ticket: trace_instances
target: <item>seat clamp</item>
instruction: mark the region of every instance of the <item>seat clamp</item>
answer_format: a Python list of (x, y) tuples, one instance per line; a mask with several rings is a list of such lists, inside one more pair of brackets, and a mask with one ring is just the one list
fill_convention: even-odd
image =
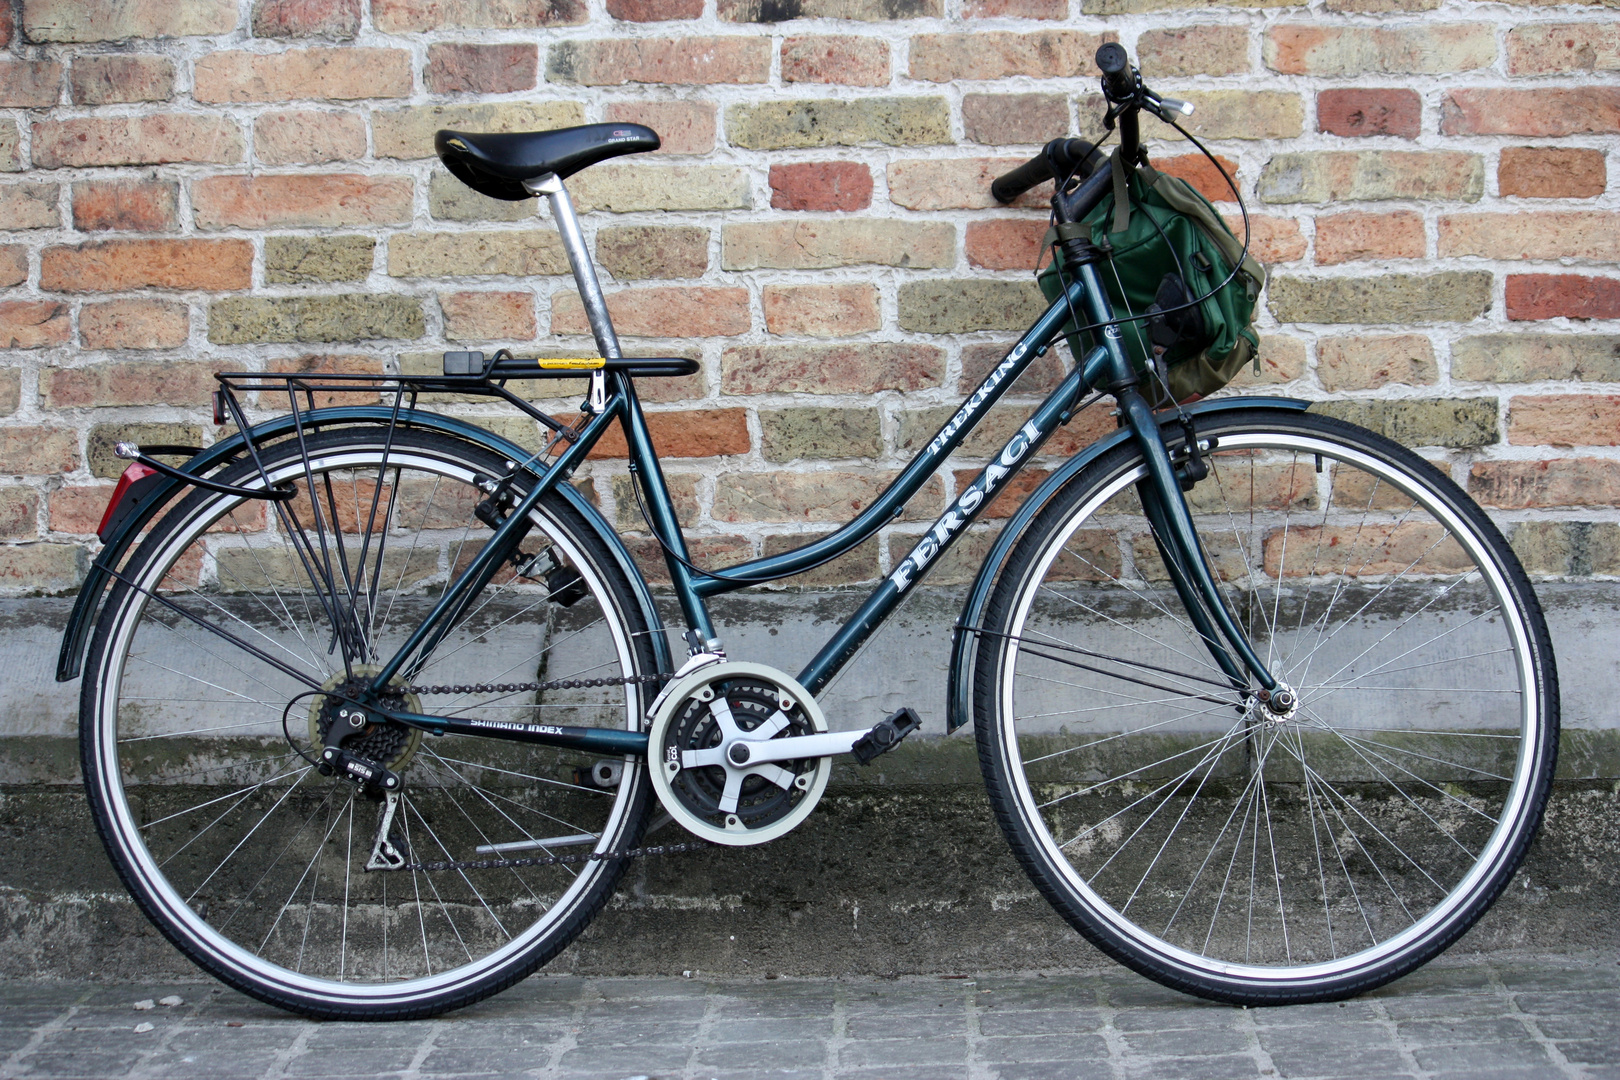
[(533, 195), (552, 195), (558, 193), (562, 190), (562, 182), (555, 173), (548, 173), (541, 176), (523, 181), (522, 186)]

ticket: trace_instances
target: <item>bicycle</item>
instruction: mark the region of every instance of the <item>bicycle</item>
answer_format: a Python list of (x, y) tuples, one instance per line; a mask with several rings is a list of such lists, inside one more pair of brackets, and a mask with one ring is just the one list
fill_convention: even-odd
[[(600, 355), (566, 360), (447, 352), (443, 375), (387, 378), (222, 372), (214, 410), (238, 432), (206, 449), (133, 446), (63, 644), (59, 678), (83, 676), (81, 730), (84, 777), (98, 830), (125, 884), (161, 932), (203, 969), (260, 1000), (320, 1018), (422, 1017), (470, 1003), (522, 979), (568, 944), (610, 897), (628, 858), (709, 843), (741, 847), (778, 838), (805, 820), (825, 790), (833, 756), (872, 760), (917, 729), (909, 709), (862, 730), (832, 732), (815, 697), (1054, 431), (1106, 393), (1116, 400), (1120, 427), (1053, 471), (1007, 522), (970, 588), (951, 644), (948, 731), (972, 721), (992, 805), (1017, 858), (1056, 910), (1104, 952), (1163, 984), (1214, 999), (1255, 1004), (1342, 999), (1411, 971), (1455, 942), (1503, 890), (1536, 833), (1554, 767), (1559, 716), (1554, 659), (1534, 592), (1500, 532), (1443, 472), (1393, 442), (1278, 397), (1216, 399), (1154, 411), (1128, 358), (1101, 277), (1100, 253), (1081, 237), (1061, 241), (1071, 276), (1056, 299), (886, 491), (848, 524), (797, 549), (709, 572), (693, 565), (635, 391), (635, 378), (692, 373), (693, 360), (623, 358), (563, 180), (598, 161), (657, 147), (656, 133), (633, 125), (596, 125), (534, 134), (439, 133), (439, 154), (457, 176), (490, 195), (548, 197)], [(1095, 344), (797, 676), (726, 656), (705, 599), (805, 571), (848, 551), (893, 518), (1076, 314)], [(687, 655), (676, 657), (647, 583), (618, 535), (568, 478), (613, 423), (623, 428), (637, 498), (665, 555)], [(1058, 140), (996, 186), (1003, 199), (1055, 177), (1054, 220), (1077, 222), (1111, 183), (1080, 140)], [(1146, 89), (1119, 46), (1097, 54), (1124, 161), (1138, 157), (1140, 112), (1171, 122), (1176, 105)], [(423, 396), (449, 393), (504, 400), (547, 428), (535, 453), (466, 421), (417, 408)], [(565, 426), (508, 389), (509, 379), (589, 378), (578, 423)], [(655, 804), (698, 840), (638, 848)], [(285, 393), (287, 413), (253, 424), (247, 406)]]

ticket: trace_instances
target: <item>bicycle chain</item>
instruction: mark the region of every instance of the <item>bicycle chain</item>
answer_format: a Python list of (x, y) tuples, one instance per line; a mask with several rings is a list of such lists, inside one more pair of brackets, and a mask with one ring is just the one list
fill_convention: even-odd
[[(684, 853), (718, 845), (704, 840), (675, 844), (649, 845), (618, 852), (594, 852), (578, 855), (540, 856), (514, 859), (459, 860), (430, 863), (406, 863), (399, 870), (430, 872), (500, 869), (590, 862), (623, 861), (641, 857)], [(674, 677), (671, 673), (613, 678), (576, 679), (529, 683), (425, 685), (401, 687), (402, 691), (418, 695), (486, 693), (506, 694), (664, 682)]]
[(423, 695), (493, 693), (505, 694), (600, 687), (614, 685), (642, 684), (667, 681), (674, 677), (670, 673), (611, 678), (569, 679), (542, 682), (487, 684), (455, 684), (389, 687), (389, 691)]

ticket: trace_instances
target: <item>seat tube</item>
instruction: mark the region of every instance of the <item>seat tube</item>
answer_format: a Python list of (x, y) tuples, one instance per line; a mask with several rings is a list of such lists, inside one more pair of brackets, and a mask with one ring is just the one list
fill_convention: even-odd
[(525, 183), (525, 188), (535, 194), (544, 194), (547, 198), (594, 337), (601, 355), (608, 358), (622, 357), (618, 340), (609, 316), (603, 292), (596, 274), (570, 197), (560, 178), (552, 173)]

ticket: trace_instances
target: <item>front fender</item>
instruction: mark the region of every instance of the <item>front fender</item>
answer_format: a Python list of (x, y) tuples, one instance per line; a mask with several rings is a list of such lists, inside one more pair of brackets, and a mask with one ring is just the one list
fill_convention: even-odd
[[(56, 677), (59, 682), (79, 677), (89, 638), (103, 596), (112, 579), (111, 570), (117, 567), (149, 522), (189, 484), (171, 479), (111, 536), (92, 565), (81, 588), (63, 636)], [(404, 426), (441, 432), (485, 447), (512, 461), (528, 461), (532, 452), (509, 440), (459, 418), (424, 412), (398, 413), (384, 406), (357, 406), (306, 411), (301, 418), (306, 425), (387, 424), (396, 420)], [(637, 565), (606, 519), (572, 484), (560, 482), (555, 489), (578, 511), (614, 556), (630, 583), (652, 634), (660, 670), (672, 670), (667, 640), (652, 595)], [(180, 468), (200, 475), (223, 464), (244, 450), (249, 439), (240, 432), (204, 450)], [(250, 433), (255, 444), (293, 433), (296, 421), (289, 415), (255, 426)], [(545, 469), (528, 466), (537, 475), (544, 475)]]
[[(1122, 428), (1085, 448), (1052, 473), (1024, 502), (1002, 530), (974, 580), (953, 631), (951, 661), (948, 667), (947, 732), (954, 732), (971, 718), (972, 654), (978, 635), (968, 630), (979, 627), (1001, 566), (1032, 520), (1059, 490), (1090, 464), (1132, 436), (1129, 428)], [(1304, 412), (1312, 403), (1280, 396), (1224, 398), (1196, 403), (1180, 410), (1191, 417), (1207, 416), (1239, 410), (1274, 409), (1290, 412)], [(1161, 427), (1178, 423), (1178, 415), (1174, 411), (1161, 414)]]

